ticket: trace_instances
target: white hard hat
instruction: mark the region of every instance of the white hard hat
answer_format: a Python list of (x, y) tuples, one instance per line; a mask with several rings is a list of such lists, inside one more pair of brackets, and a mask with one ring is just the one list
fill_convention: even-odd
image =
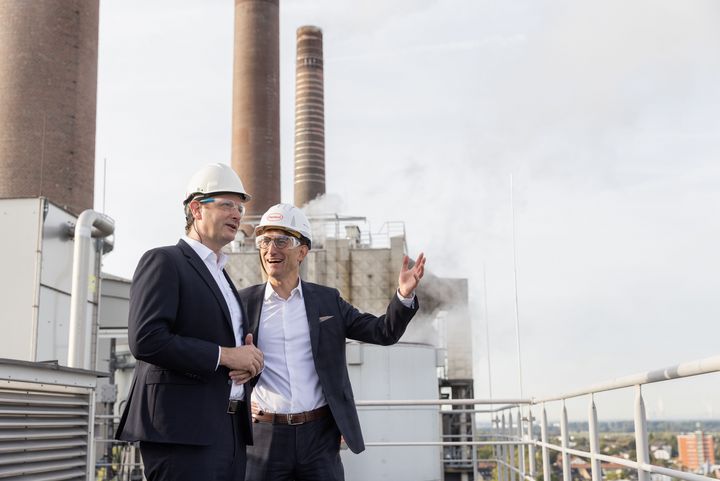
[(242, 198), (242, 202), (246, 202), (250, 200), (251, 196), (247, 194), (239, 177), (235, 171), (228, 164), (216, 163), (205, 166), (194, 174), (189, 181), (185, 194), (184, 204), (188, 204), (191, 200), (197, 196), (205, 196), (213, 194), (229, 193), (238, 195)]
[(260, 222), (255, 229), (255, 236), (261, 235), (266, 230), (275, 228), (287, 231), (298, 235), (306, 241), (310, 247), (312, 240), (311, 226), (307, 218), (301, 209), (289, 204), (280, 203), (269, 208), (262, 216)]

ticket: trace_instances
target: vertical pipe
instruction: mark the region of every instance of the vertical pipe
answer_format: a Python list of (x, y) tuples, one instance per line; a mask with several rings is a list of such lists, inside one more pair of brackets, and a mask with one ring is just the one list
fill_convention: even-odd
[(88, 322), (87, 315), (87, 302), (89, 282), (89, 261), (92, 245), (92, 228), (96, 227), (104, 237), (114, 233), (114, 222), (109, 216), (87, 209), (78, 217), (74, 233), (74, 247), (69, 330), (68, 347), (68, 367), (90, 369), (90, 337), (91, 327)]
[(536, 475), (535, 452), (535, 447), (533, 434), (534, 416), (533, 418), (532, 408), (528, 405), (528, 419), (527, 440), (531, 442), (528, 446), (529, 472), (529, 476), (534, 479)]
[[(638, 464), (649, 464), (649, 455), (646, 416), (641, 384), (636, 386), (635, 407), (635, 433), (637, 460)], [(640, 467), (638, 470), (638, 481), (649, 481), (650, 477), (647, 471)]]
[(572, 481), (570, 462), (570, 457), (567, 451), (568, 447), (568, 425), (567, 412), (565, 400), (562, 401), (561, 424), (561, 438), (563, 473), (563, 481)]
[(279, 67), (279, 0), (235, 0), (232, 137), (232, 156), (231, 165), (253, 197), (247, 205), (248, 215), (260, 215), (271, 206), (280, 202)]
[(596, 406), (594, 402), (594, 394), (591, 393), (589, 409), (589, 438), (591, 458), (591, 467), (592, 481), (602, 481), (603, 478), (602, 473), (600, 460), (596, 457), (599, 453), (599, 440), (598, 423)]
[(543, 480), (546, 481), (551, 481), (551, 474), (549, 456), (549, 450), (547, 446), (548, 442), (548, 430), (547, 415), (545, 403), (543, 403), (541, 413), (541, 434), (542, 448)]

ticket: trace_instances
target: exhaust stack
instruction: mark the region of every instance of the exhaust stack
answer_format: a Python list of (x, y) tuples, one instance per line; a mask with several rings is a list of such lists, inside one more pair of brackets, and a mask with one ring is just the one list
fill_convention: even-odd
[(324, 123), (324, 78), (322, 29), (312, 26), (302, 26), (297, 31), (295, 132), (294, 204), (301, 207), (319, 196), (325, 194), (325, 146)]
[(271, 206), (280, 202), (279, 70), (279, 0), (235, 0), (232, 144), (231, 166), (239, 175), (253, 198), (247, 205), (248, 215), (260, 215)]
[(99, 10), (99, 0), (70, 0), (14, 1), (0, 1), (0, 77), (0, 194), (0, 198), (33, 198), (42, 196), (76, 214), (93, 207)]

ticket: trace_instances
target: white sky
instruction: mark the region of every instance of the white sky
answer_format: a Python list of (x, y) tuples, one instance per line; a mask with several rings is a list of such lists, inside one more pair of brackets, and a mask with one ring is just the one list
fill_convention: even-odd
[[(375, 228), (386, 221), (405, 220), (411, 256), (425, 250), (430, 270), (444, 277), (469, 277), (471, 304), (477, 327), (478, 397), (487, 397), (483, 268), (485, 272), (494, 396), (518, 396), (514, 307), (512, 225), (509, 176), (513, 175), (524, 395), (544, 397), (630, 374), (717, 354), (720, 316), (720, 221), (720, 3), (715, 1), (617, 0), (590, 3), (567, 0), (519, 0), (496, 2), (481, 0), (282, 0), (281, 9), (282, 200), (292, 202), (295, 29), (302, 25), (316, 25), (324, 30), (327, 190), (341, 214), (367, 216)], [(115, 251), (106, 257), (105, 272), (130, 278), (141, 253), (155, 246), (175, 243), (182, 232), (181, 198), (187, 178), (206, 162), (230, 162), (233, 0), (101, 0), (96, 186), (96, 206), (117, 220)], [(684, 380), (682, 389), (649, 389), (648, 411), (651, 417), (712, 416), (720, 411), (715, 376), (698, 383)], [(631, 417), (632, 407), (611, 405), (599, 407), (601, 417)], [(103, 161), (107, 160), (107, 184), (103, 194)]]

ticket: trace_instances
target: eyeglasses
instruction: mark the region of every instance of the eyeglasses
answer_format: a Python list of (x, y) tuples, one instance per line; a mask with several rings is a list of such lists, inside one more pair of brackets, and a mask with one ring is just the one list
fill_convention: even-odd
[(224, 199), (218, 199), (210, 197), (198, 200), (199, 203), (204, 204), (215, 203), (222, 210), (229, 213), (235, 210), (239, 211), (240, 215), (243, 216), (245, 208), (243, 204), (234, 202), (230, 200)]
[(263, 235), (256, 237), (255, 244), (258, 249), (268, 249), (271, 243), (273, 243), (277, 249), (293, 249), (301, 245), (300, 240), (294, 236), (284, 235), (268, 236), (270, 235)]

